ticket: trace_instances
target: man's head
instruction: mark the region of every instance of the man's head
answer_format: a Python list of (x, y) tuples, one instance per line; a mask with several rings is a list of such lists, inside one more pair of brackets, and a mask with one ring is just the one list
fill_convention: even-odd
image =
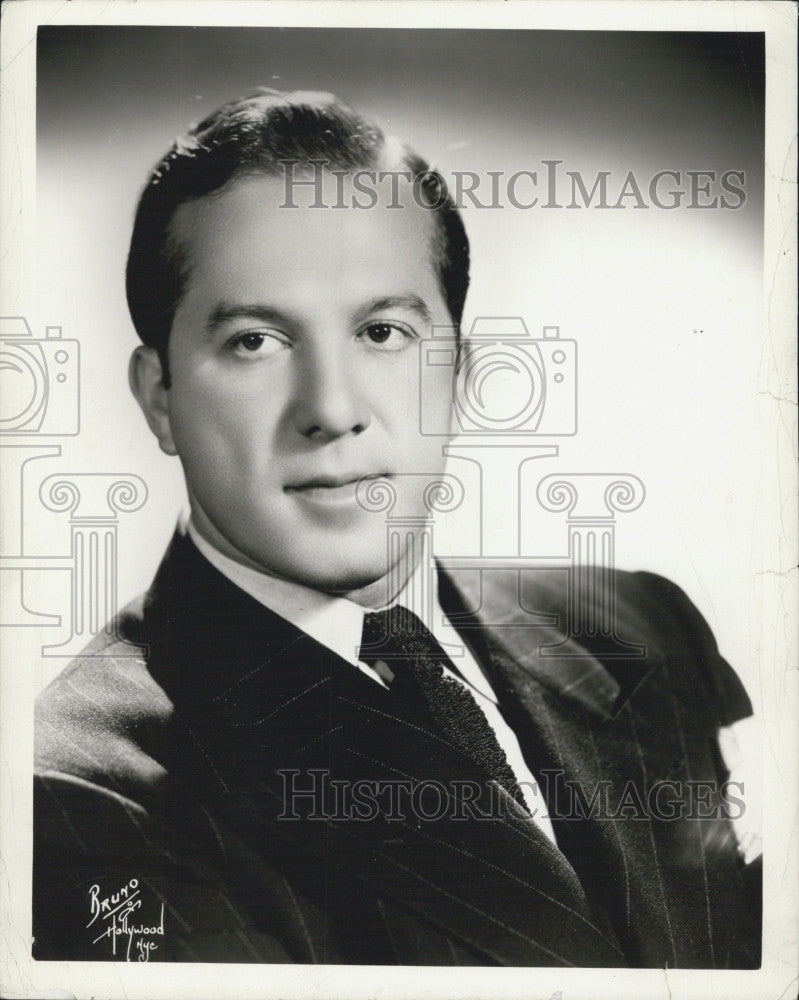
[(330, 171), (407, 172), (425, 181), (417, 190), (427, 203), (437, 207), (429, 209), (434, 228), (431, 244), (432, 260), (454, 325), (460, 324), (469, 281), (469, 244), (462, 221), (440, 175), (407, 146), (390, 137), (331, 94), (298, 91), (280, 92), (264, 88), (248, 97), (228, 103), (212, 113), (178, 140), (152, 171), (137, 208), (127, 266), (126, 294), (134, 325), (141, 341), (159, 352), (168, 386), (169, 378), (167, 345), (175, 311), (188, 281), (191, 261), (187, 249), (176, 237), (172, 224), (176, 210), (183, 204), (220, 192), (241, 178), (252, 174), (285, 178), (289, 171), (293, 177), (324, 164)]
[[(385, 522), (355, 501), (355, 482), (368, 475), (398, 492), (398, 512), (423, 512), (421, 483), (412, 474), (442, 471), (442, 439), (419, 434), (420, 344), (434, 325), (458, 325), (468, 282), (468, 245), (458, 212), (441, 195), (440, 180), (422, 161), (328, 95), (264, 93), (222, 108), (176, 145), (152, 175), (138, 208), (128, 266), (128, 299), (136, 328), (145, 345), (133, 354), (130, 383), (164, 452), (181, 457), (197, 529), (232, 558), (317, 589), (348, 593), (370, 587), (388, 573)], [(420, 205), (419, 188), (380, 188), (373, 207), (339, 209), (342, 181), (363, 170), (426, 174), (423, 190), (433, 209)], [(444, 427), (453, 407), (451, 371), (444, 369), (425, 378), (426, 407), (437, 407)], [(286, 160), (294, 176), (323, 164), (324, 208), (313, 207), (319, 188), (297, 190), (294, 208), (286, 207)]]

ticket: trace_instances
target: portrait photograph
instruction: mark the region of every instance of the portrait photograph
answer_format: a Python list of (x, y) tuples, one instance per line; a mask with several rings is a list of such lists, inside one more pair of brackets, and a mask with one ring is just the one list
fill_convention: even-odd
[(789, 994), (797, 973), (797, 779), (796, 6), (789, 3), (152, 3), (58, 4), (23, 0), (2, 10), (2, 296), (0, 300), (0, 681), (2, 692), (3, 997), (416, 997), (634, 998), (669, 996), (769, 999)]

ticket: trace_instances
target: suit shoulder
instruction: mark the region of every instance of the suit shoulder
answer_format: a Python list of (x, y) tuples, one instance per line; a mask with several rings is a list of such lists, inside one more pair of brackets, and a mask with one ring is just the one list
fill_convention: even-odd
[(141, 632), (141, 602), (140, 598), (127, 607), (107, 628), (104, 635), (96, 637), (79, 656), (67, 665), (38, 697), (35, 708), (35, 767), (37, 771), (64, 773), (127, 795), (142, 781), (151, 784), (163, 770), (149, 752), (172, 717), (172, 703), (148, 670), (148, 647)]
[(707, 622), (683, 589), (670, 579), (648, 571), (627, 572), (619, 571), (615, 575), (616, 588), (615, 597), (619, 613), (639, 620), (646, 625), (650, 632), (671, 648), (677, 643), (684, 644), (707, 659), (719, 656), (716, 640)]
[[(671, 646), (676, 633), (695, 647), (697, 642), (711, 646), (714, 652), (718, 652), (711, 630), (700, 613), (682, 589), (672, 581), (657, 574), (645, 571), (612, 570), (605, 578), (610, 587), (618, 626), (625, 626), (632, 634), (629, 640), (654, 642), (663, 639)], [(544, 613), (556, 615), (564, 625), (570, 601), (577, 601), (582, 605), (590, 598), (596, 598), (595, 590), (603, 584), (590, 567), (578, 567), (575, 576), (568, 569), (536, 570), (522, 574), (521, 596), (523, 605)], [(515, 582), (509, 579), (501, 582), (510, 598)]]
[[(641, 661), (631, 660), (629, 671), (634, 674), (636, 661), (644, 668), (649, 664), (668, 665), (672, 678), (682, 677), (687, 685), (701, 685), (713, 710), (713, 716), (719, 724), (726, 725), (752, 714), (751, 702), (737, 674), (721, 655), (713, 633), (703, 616), (683, 590), (671, 580), (652, 572), (613, 570), (606, 579), (612, 589), (612, 618), (616, 636), (625, 642), (641, 646), (647, 653)], [(595, 603), (596, 576), (590, 572), (578, 572), (575, 580), (567, 569), (525, 572), (519, 597), (522, 607), (553, 616), (560, 628), (566, 631), (570, 615), (575, 614), (574, 604), (583, 609)], [(596, 635), (581, 633), (577, 639), (615, 675), (625, 668), (612, 659), (605, 659), (601, 637), (598, 631)], [(517, 600), (511, 589), (513, 583), (506, 580), (500, 585), (506, 588), (506, 600)]]

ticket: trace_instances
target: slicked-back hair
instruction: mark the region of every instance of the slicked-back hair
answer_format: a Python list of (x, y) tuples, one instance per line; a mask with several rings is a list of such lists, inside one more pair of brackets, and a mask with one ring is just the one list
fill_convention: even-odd
[(407, 146), (391, 144), (377, 125), (364, 118), (332, 94), (261, 89), (249, 96), (223, 105), (178, 139), (152, 172), (137, 205), (127, 265), (126, 286), (128, 304), (133, 323), (142, 342), (159, 352), (167, 388), (169, 384), (167, 346), (175, 312), (188, 280), (190, 264), (185, 251), (171, 231), (171, 223), (178, 206), (219, 191), (245, 175), (283, 175), (288, 160), (296, 174), (321, 162), (329, 169), (352, 171), (404, 170), (425, 178), (420, 188), (433, 218), (431, 256), (454, 325), (460, 325), (469, 279), (469, 244), (460, 214), (451, 199), (443, 178)]

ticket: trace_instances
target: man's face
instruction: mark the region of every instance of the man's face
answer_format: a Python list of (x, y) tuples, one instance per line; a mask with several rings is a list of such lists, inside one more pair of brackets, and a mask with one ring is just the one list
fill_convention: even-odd
[[(172, 230), (189, 257), (188, 286), (174, 317), (169, 346), (172, 385), (167, 394), (168, 432), (185, 472), (195, 521), (201, 532), (231, 557), (316, 589), (346, 593), (366, 586), (388, 573), (385, 514), (366, 511), (356, 500), (356, 482), (364, 476), (386, 477), (400, 494), (395, 514), (423, 513), (422, 482), (402, 474), (442, 471), (442, 439), (419, 434), (420, 340), (430, 336), (430, 324), (452, 324), (432, 263), (430, 213), (409, 201), (403, 208), (341, 209), (279, 208), (284, 199), (283, 179), (257, 176), (240, 179), (225, 193), (180, 206)], [(426, 406), (440, 408), (438, 426), (447, 426), (452, 406), (451, 371), (440, 367), (425, 375)]]

